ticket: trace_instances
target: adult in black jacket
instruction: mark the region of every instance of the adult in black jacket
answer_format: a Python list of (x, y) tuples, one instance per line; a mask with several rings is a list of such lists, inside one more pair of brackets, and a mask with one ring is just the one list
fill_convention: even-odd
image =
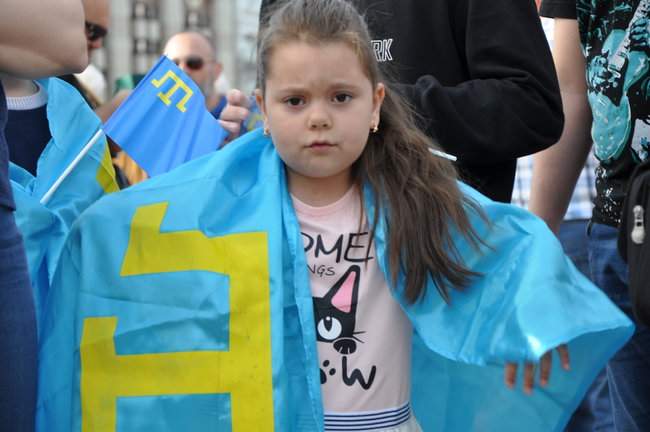
[[(390, 77), (395, 79), (423, 119), (426, 130), (448, 152), (458, 157), (460, 173), (466, 181), (493, 199), (510, 203), (517, 157), (537, 152), (552, 145), (559, 139), (563, 124), (562, 106), (556, 76), (548, 46), (533, 0), (351, 0), (366, 17), (370, 29), (377, 58), (384, 64)], [(260, 16), (263, 22), (270, 6), (282, 0), (262, 0)]]

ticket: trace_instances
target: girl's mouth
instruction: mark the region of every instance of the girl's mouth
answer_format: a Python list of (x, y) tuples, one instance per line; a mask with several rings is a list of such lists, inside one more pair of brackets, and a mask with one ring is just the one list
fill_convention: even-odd
[(311, 143), (309, 147), (312, 148), (325, 148), (332, 147), (335, 145), (325, 141), (317, 141), (312, 143)]

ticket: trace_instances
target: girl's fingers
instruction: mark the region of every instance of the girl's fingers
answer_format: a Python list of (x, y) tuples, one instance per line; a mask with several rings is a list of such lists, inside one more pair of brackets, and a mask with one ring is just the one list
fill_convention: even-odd
[(552, 365), (552, 352), (550, 351), (543, 355), (540, 361), (540, 386), (545, 387), (548, 383), (549, 379)]
[(505, 367), (505, 371), (504, 378), (506, 386), (512, 389), (515, 386), (517, 370), (517, 364), (515, 363), (507, 363)]
[[(539, 363), (540, 373), (540, 386), (547, 386), (550, 379), (550, 375), (552, 367), (552, 350), (542, 356)], [(523, 389), (526, 394), (531, 394), (534, 387), (536, 364), (529, 362), (524, 365)], [(506, 363), (504, 375), (505, 384), (511, 389), (515, 387), (518, 366), (517, 363)], [(567, 371), (570, 366), (569, 351), (567, 345), (563, 344), (556, 348), (559, 355), (562, 367)]]
[(568, 370), (570, 369), (570, 363), (569, 350), (567, 345), (565, 344), (564, 344), (559, 346), (558, 345), (557, 349), (563, 369)]
[(524, 393), (531, 394), (533, 390), (534, 382), (535, 371), (535, 367), (534, 363), (527, 362), (525, 365), (524, 374)]

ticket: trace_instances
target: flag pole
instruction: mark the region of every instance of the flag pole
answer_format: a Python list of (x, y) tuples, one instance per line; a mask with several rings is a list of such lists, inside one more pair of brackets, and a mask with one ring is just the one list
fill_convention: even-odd
[(70, 163), (59, 177), (40, 200), (40, 203), (44, 205), (48, 203), (52, 196), (60, 186), (61, 184), (78, 164), (81, 160), (95, 144), (101, 136), (103, 131), (100, 127), (93, 136), (71, 163)]
[(429, 150), (433, 155), (452, 161), (457, 161), (457, 157), (453, 155), (440, 151), (435, 149), (429, 148)]

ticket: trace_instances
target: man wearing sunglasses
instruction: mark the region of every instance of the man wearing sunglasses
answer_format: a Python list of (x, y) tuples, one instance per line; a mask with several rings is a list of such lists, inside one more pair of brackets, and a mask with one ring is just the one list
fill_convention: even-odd
[[(200, 89), (205, 99), (206, 107), (217, 120), (227, 103), (225, 95), (219, 94), (214, 86), (222, 71), (222, 64), (215, 60), (215, 49), (210, 40), (198, 32), (187, 31), (172, 35), (165, 45), (163, 52), (166, 56), (175, 63), (193, 80)], [(126, 181), (130, 184), (136, 184), (148, 178), (147, 174), (124, 152), (119, 152), (113, 159), (116, 168), (126, 177)], [(117, 93), (122, 94), (124, 99), (127, 93)]]
[(102, 47), (104, 39), (107, 34), (109, 28), (110, 10), (110, 5), (109, 0), (82, 0), (85, 14), (85, 28), (88, 52), (89, 54), (93, 51)]
[[(109, 0), (82, 0), (85, 16), (85, 28), (86, 44), (89, 57), (93, 51), (102, 47), (106, 36), (108, 32), (110, 15), (110, 5)], [(61, 76), (60, 78), (72, 85), (77, 89), (92, 108), (97, 111), (98, 115), (103, 118), (100, 106), (102, 105), (101, 92), (93, 91), (86, 83), (90, 80), (99, 81), (105, 84), (105, 80), (101, 72), (94, 66), (91, 63), (82, 74)]]
[[(91, 63), (82, 73), (73, 75), (71, 74), (58, 77), (76, 88), (88, 104), (102, 121), (106, 121), (124, 99), (125, 95), (117, 95), (105, 102), (102, 97), (106, 87), (106, 80), (102, 72)], [(90, 58), (92, 52), (102, 47), (110, 26), (110, 0), (82, 0), (85, 16), (85, 34), (87, 51)], [(118, 167), (114, 165), (115, 173), (119, 187), (123, 188), (128, 185), (128, 181)], [(119, 152), (119, 148), (109, 141), (109, 147), (113, 157)]]
[(184, 32), (173, 35), (167, 42), (163, 52), (187, 74), (189, 75), (201, 90), (206, 100), (206, 106), (217, 119), (226, 104), (225, 96), (218, 94), (215, 88), (215, 83), (222, 71), (222, 64), (215, 60), (215, 50), (210, 40), (200, 33), (194, 32)]

